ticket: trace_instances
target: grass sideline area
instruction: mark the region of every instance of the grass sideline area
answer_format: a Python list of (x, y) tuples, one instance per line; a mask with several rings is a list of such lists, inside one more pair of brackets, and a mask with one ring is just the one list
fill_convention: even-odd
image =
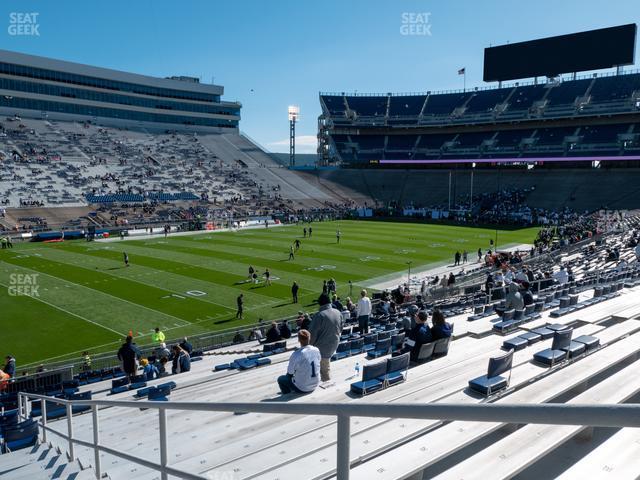
[[(207, 332), (293, 315), (299, 310), (316, 311), (315, 302), (325, 279), (335, 278), (340, 296), (344, 298), (349, 294), (348, 280), (353, 282), (355, 295), (361, 282), (395, 272), (404, 273), (409, 259), (415, 269), (452, 260), (454, 251), (468, 249), (470, 261), (475, 261), (478, 247), (487, 248), (496, 230), (443, 225), (362, 221), (313, 222), (313, 237), (303, 239), (303, 225), (193, 235), (108, 242), (67, 241), (58, 243), (35, 243), (15, 244), (13, 249), (0, 250), (0, 310), (3, 319), (0, 349), (3, 355), (10, 353), (23, 365), (55, 358), (78, 357), (85, 348), (93, 353), (115, 349), (130, 329), (139, 344), (148, 343), (153, 327), (160, 326), (170, 338)], [(538, 228), (499, 231), (499, 246), (532, 243)], [(10, 295), (12, 285), (28, 282), (35, 278), (38, 296)], [(247, 280), (249, 264), (262, 274), (268, 267), (272, 275), (272, 286), (265, 286), (263, 276), (257, 286)], [(235, 320), (236, 298), (242, 292), (245, 298), (245, 320)], [(291, 303), (290, 287), (295, 279), (300, 286), (298, 305)], [(294, 260), (289, 260), (289, 248), (297, 237), (302, 245)], [(123, 251), (129, 255), (131, 267), (124, 266)], [(336, 240), (336, 229), (341, 231), (340, 244)]]

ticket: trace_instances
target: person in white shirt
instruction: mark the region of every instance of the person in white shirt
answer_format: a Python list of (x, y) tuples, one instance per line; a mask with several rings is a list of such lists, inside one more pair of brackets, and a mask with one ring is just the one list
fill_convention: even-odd
[(367, 291), (363, 289), (361, 292), (361, 299), (358, 301), (357, 308), (358, 325), (359, 325), (360, 334), (365, 334), (369, 332), (369, 321), (370, 315), (372, 310), (371, 301), (367, 296)]
[(294, 393), (309, 393), (315, 390), (319, 383), (320, 379), (320, 365), (321, 355), (319, 349), (313, 346), (309, 345), (311, 335), (308, 330), (303, 329), (298, 332), (298, 340), (300, 344), (300, 348), (293, 353), (290, 358), (287, 370), (287, 374), (278, 377), (277, 381), (282, 394)]
[(564, 266), (561, 266), (559, 271), (554, 274), (554, 278), (557, 280), (560, 285), (564, 285), (568, 282), (569, 278), (568, 274)]

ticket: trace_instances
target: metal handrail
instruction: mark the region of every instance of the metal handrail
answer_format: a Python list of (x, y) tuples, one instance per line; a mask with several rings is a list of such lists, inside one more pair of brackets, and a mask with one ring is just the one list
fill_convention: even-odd
[[(487, 403), (466, 405), (446, 403), (430, 404), (398, 403), (289, 403), (285, 402), (263, 403), (236, 402), (226, 403), (146, 401), (143, 408), (159, 410), (160, 462), (156, 463), (100, 444), (98, 407), (116, 407), (141, 409), (141, 402), (118, 400), (66, 400), (35, 394), (19, 393), (19, 412), (22, 418), (28, 418), (28, 399), (42, 400), (42, 416), (39, 424), (43, 431), (43, 442), (47, 431), (57, 434), (69, 442), (69, 457), (72, 462), (75, 458), (74, 445), (79, 445), (94, 449), (96, 478), (101, 479), (100, 452), (107, 453), (137, 464), (159, 471), (163, 480), (170, 475), (186, 479), (206, 479), (207, 477), (171, 468), (168, 464), (167, 410), (214, 412), (282, 414), (293, 415), (320, 415), (337, 417), (337, 440), (336, 447), (338, 480), (348, 480), (350, 467), (350, 417), (404, 418), (446, 421), (470, 421), (521, 424), (571, 425), (615, 428), (640, 427), (640, 405), (628, 404), (586, 405), (552, 404), (508, 404), (500, 405)], [(90, 406), (93, 418), (93, 442), (74, 439), (72, 405)], [(67, 412), (67, 435), (47, 426), (46, 401), (65, 405)]]

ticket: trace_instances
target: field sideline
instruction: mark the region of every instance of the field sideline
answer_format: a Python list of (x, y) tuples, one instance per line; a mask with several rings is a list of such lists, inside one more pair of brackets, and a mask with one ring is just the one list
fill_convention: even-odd
[[(450, 260), (456, 249), (468, 249), (470, 260), (475, 260), (478, 247), (487, 248), (495, 230), (437, 225), (360, 221), (314, 222), (312, 238), (302, 238), (303, 225), (163, 238), (151, 238), (110, 243), (75, 241), (47, 244), (38, 243), (16, 244), (12, 250), (0, 250), (0, 310), (3, 319), (0, 351), (15, 355), (21, 365), (70, 354), (76, 356), (84, 349), (96, 352), (115, 348), (129, 330), (133, 330), (139, 343), (146, 343), (154, 326), (160, 326), (172, 338), (253, 323), (260, 318), (267, 320), (290, 316), (300, 309), (315, 311), (314, 303), (321, 290), (323, 279), (335, 278), (341, 297), (348, 295), (348, 280), (352, 281), (355, 289), (369, 279), (406, 271), (406, 261), (411, 260), (415, 268)], [(532, 243), (538, 229), (499, 231), (499, 245)], [(10, 287), (26, 277), (19, 274), (37, 274), (37, 296), (10, 296)], [(268, 267), (272, 273), (273, 285), (247, 283), (248, 265), (252, 265), (261, 273)], [(245, 319), (235, 320), (236, 298), (241, 291), (245, 297)], [(295, 279), (300, 285), (300, 304), (291, 304), (290, 286)], [(289, 247), (297, 237), (303, 242), (293, 261), (288, 260)], [(123, 262), (123, 250), (129, 255), (131, 266), (126, 268)], [(338, 227), (343, 235), (339, 245), (335, 242)]]

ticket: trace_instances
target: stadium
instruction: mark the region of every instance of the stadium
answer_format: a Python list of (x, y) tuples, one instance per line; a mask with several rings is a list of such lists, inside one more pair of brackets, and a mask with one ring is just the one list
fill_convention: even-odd
[[(0, 51), (0, 479), (431, 479), (640, 479), (640, 300), (640, 72), (634, 68), (638, 28), (626, 7), (602, 18), (587, 12), (554, 25), (536, 25), (533, 16), (507, 35), (472, 28), (459, 35), (451, 6), (425, 11), (371, 2), (371, 49), (351, 50), (350, 41), (363, 39), (354, 4), (339, 14), (309, 6), (259, 5), (248, 0), (237, 5), (115, 5), (104, 10), (80, 5), (63, 20), (42, 4), (37, 12), (7, 10), (9, 24)], [(422, 49), (434, 53), (444, 43), (431, 68), (439, 72), (459, 62), (452, 74), (436, 73), (423, 90), (405, 93), (424, 69), (416, 63), (400, 74), (392, 68)], [(240, 18), (242, 9), (253, 10), (242, 23), (211, 29), (210, 19)], [(497, 10), (498, 2), (477, 15), (493, 22), (516, 18)], [(324, 21), (335, 21), (335, 37), (316, 51)], [(211, 51), (225, 74), (204, 69)], [(152, 13), (139, 24), (120, 11)], [(274, 16), (273, 24), (256, 20), (262, 11)], [(320, 14), (313, 25), (296, 20)], [(360, 93), (357, 88), (378, 88), (381, 93)], [(290, 34), (310, 32), (292, 44)], [(481, 78), (471, 70), (481, 64)]]

